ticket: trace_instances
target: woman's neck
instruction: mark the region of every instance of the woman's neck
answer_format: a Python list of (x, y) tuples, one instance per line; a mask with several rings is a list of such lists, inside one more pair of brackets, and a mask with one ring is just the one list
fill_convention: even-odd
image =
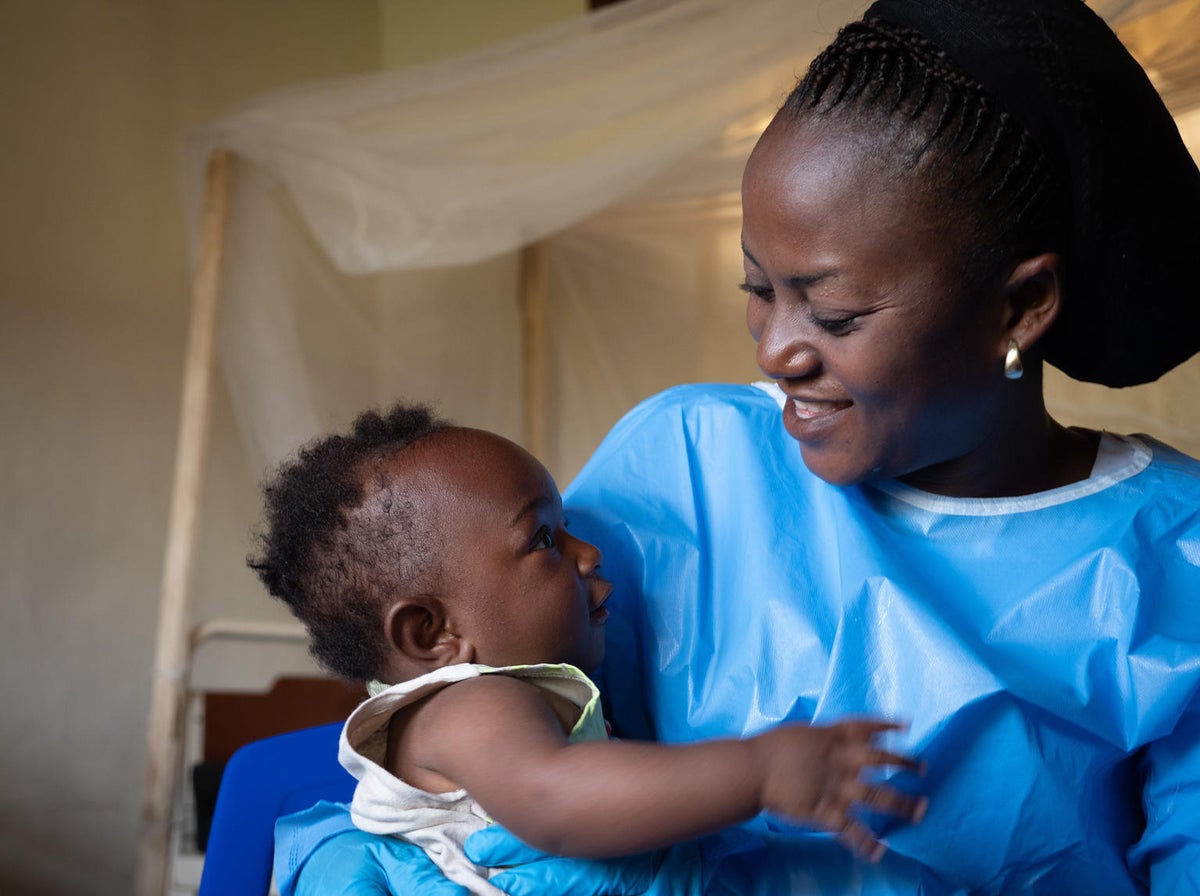
[(1094, 466), (1099, 444), (1099, 434), (1093, 431), (1065, 427), (1049, 417), (1038, 390), (1037, 401), (1026, 403), (1024, 411), (1015, 408), (993, 427), (976, 450), (969, 455), (926, 468), (901, 477), (901, 481), (915, 488), (944, 496), (972, 498), (1012, 497), (1038, 493), (1065, 486), (1088, 478)]

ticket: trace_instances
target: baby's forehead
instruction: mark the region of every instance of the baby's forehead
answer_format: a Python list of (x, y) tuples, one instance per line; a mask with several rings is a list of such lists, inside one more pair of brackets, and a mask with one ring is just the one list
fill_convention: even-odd
[(381, 466), (399, 476), (442, 476), (467, 468), (494, 466), (503, 462), (504, 458), (523, 451), (512, 442), (496, 434), (487, 431), (455, 426), (435, 431), (399, 448), (394, 448), (384, 454)]
[(494, 433), (463, 427), (448, 427), (425, 436), (407, 445), (384, 450), (373, 459), (364, 475), (365, 500), (378, 493), (406, 494), (414, 499), (427, 494), (443, 499), (451, 494), (464, 497), (486, 489), (498, 479), (528, 478), (531, 473), (544, 473), (542, 466), (516, 444)]

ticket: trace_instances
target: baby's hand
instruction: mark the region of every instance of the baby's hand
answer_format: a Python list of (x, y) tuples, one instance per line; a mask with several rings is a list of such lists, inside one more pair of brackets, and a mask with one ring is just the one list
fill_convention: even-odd
[(763, 809), (836, 833), (840, 843), (873, 862), (879, 861), (887, 849), (858, 816), (864, 810), (896, 816), (917, 823), (925, 814), (927, 798), (905, 794), (884, 783), (867, 783), (863, 773), (872, 767), (896, 766), (921, 772), (922, 766), (913, 759), (878, 748), (875, 744), (878, 735), (904, 726), (876, 721), (848, 721), (825, 727), (791, 725), (769, 731), (754, 739), (763, 768)]

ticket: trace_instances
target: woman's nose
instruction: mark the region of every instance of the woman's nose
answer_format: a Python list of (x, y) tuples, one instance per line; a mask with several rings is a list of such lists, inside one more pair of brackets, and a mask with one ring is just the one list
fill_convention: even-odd
[(772, 303), (757, 302), (752, 299), (747, 311), (748, 327), (757, 344), (756, 357), (757, 365), (766, 376), (776, 380), (811, 377), (820, 369), (819, 357), (809, 338), (808, 331), (811, 325), (799, 303), (776, 301)]

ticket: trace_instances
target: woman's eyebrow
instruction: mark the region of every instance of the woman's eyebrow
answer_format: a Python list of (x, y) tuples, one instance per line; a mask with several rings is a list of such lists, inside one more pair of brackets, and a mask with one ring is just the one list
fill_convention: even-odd
[(836, 276), (836, 272), (832, 271), (826, 271), (817, 274), (805, 275), (795, 275), (785, 278), (785, 282), (789, 287), (798, 288), (805, 288), (816, 284), (822, 281)]
[[(807, 275), (793, 275), (785, 278), (786, 285), (795, 288), (802, 288), (811, 286), (823, 280), (836, 276), (836, 271), (829, 270), (818, 273)], [(761, 270), (762, 266), (746, 248), (743, 242), (742, 250), (745, 256), (753, 265)]]

